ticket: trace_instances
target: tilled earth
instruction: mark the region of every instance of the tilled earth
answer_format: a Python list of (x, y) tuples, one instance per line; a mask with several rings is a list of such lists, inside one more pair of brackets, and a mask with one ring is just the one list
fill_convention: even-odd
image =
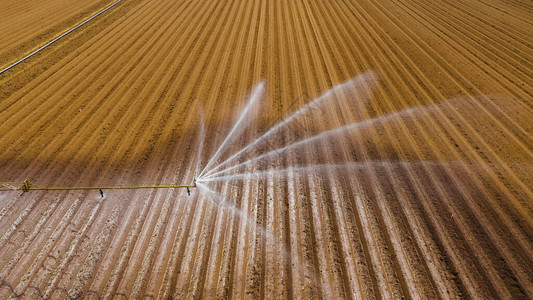
[[(20, 182), (27, 178), (39, 186), (83, 186), (192, 184), (198, 164), (204, 167), (227, 136), (255, 86), (264, 80), (265, 92), (247, 120), (249, 124), (221, 157), (219, 163), (259, 137), (260, 133), (329, 90), (325, 103), (234, 161), (231, 165), (328, 130), (359, 121), (362, 125), (276, 155), (234, 172), (256, 174), (245, 179), (206, 183), (232, 205), (220, 205), (202, 190), (192, 189), (190, 197), (184, 189), (106, 190), (104, 199), (97, 191), (0, 191), (0, 298), (191, 298), (460, 298), (533, 298), (533, 35), (533, 4), (529, 1), (350, 1), (182, 1), (126, 0), (16, 67), (0, 75), (0, 182)], [(2, 1), (0, 16), (0, 69), (8, 65), (112, 3), (108, 1)], [(260, 174), (266, 170), (317, 165), (344, 165), (331, 167)], [(206, 136), (203, 151), (199, 152), (201, 119), (201, 110), (206, 118)]]

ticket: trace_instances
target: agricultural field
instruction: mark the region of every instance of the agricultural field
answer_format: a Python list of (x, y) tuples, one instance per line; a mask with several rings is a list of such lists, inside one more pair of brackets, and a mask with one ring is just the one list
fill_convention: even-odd
[[(187, 188), (114, 189), (92, 190), (0, 190), (0, 299), (18, 298), (41, 299), (168, 299), (215, 298), (282, 299), (422, 298), (533, 299), (533, 13), (531, 0), (399, 1), (343, 0), (321, 1), (250, 0), (246, 1), (124, 0), (15, 67), (0, 74), (0, 181), (5, 189), (30, 179), (32, 187), (86, 187), (195, 185)], [(0, 71), (115, 2), (106, 0), (0, 1), (0, 59)]]
[(85, 18), (99, 10), (103, 5), (107, 4), (108, 0), (96, 0), (82, 1), (78, 0), (70, 1), (26, 1), (2, 0), (0, 4), (3, 8), (0, 12), (0, 27), (2, 30), (0, 37), (0, 65), (6, 65), (20, 58), (21, 54), (28, 52), (45, 44), (59, 33), (75, 25)]

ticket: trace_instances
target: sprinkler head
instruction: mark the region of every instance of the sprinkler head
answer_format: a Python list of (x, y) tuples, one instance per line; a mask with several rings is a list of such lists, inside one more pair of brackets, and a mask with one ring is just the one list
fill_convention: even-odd
[(192, 187), (196, 187), (196, 178), (194, 178)]

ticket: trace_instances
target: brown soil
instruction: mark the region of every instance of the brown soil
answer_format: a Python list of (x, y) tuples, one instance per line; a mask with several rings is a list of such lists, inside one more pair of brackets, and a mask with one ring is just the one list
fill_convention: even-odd
[(111, 3), (111, 0), (67, 1), (45, 1), (41, 0), (35, 1), (1, 0), (0, 4), (3, 9), (0, 12), (0, 28), (2, 28), (2, 35), (0, 35), (0, 68), (2, 69), (20, 58), (50, 41), (64, 32), (85, 20)]
[[(122, 185), (192, 183), (198, 157), (199, 107), (203, 107), (207, 123), (206, 145), (200, 160), (205, 164), (225, 138), (254, 86), (264, 79), (267, 92), (249, 127), (222, 159), (246, 145), (274, 123), (335, 86), (372, 69), (380, 80), (338, 91), (318, 119), (305, 118), (276, 137), (270, 145), (253, 150), (257, 153), (332, 128), (418, 106), (440, 104), (431, 109), (415, 110), (337, 138), (316, 143), (255, 166), (256, 170), (348, 161), (361, 162), (364, 166), (214, 184), (215, 188), (247, 215), (248, 223), (230, 209), (215, 205), (205, 193), (195, 189), (190, 197), (185, 190), (106, 190), (102, 200), (97, 192), (0, 192), (0, 298), (18, 297), (69, 298), (271, 298), (533, 298), (533, 35), (533, 8), (530, 1), (377, 1), (158, 1), (127, 0), (28, 61), (0, 76), (0, 181), (21, 181), (27, 178), (42, 186)], [(79, 6), (66, 7), (62, 1), (35, 3), (8, 0), (0, 18), (0, 66), (6, 66), (113, 1), (77, 1)], [(405, 162), (401, 164), (374, 164), (375, 160)]]

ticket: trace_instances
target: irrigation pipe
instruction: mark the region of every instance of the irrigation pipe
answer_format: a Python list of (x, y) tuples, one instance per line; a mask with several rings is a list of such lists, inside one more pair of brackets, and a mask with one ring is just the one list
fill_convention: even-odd
[[(195, 188), (197, 185), (156, 185), (154, 186), (113, 186), (91, 187), (33, 187), (27, 188), (26, 191), (44, 191), (42, 190), (51, 191), (56, 191), (61, 190), (65, 191), (70, 190), (97, 190), (101, 189), (104, 190), (127, 189), (161, 189), (184, 188)], [(18, 187), (14, 188), (0, 188), (0, 191), (10, 191), (25, 190), (23, 187)]]
[(124, 0), (119, 0), (104, 9), (83, 22), (72, 28), (58, 37), (57, 37), (51, 41), (34, 51), (23, 58), (2, 70), (1, 69), (0, 74), (2, 74), (7, 71), (21, 63), (57, 41), (75, 30), (87, 23), (101, 14), (123, 1)]
[(11, 183), (7, 182), (3, 183), (0, 183), (0, 191), (8, 191), (21, 190), (24, 192), (28, 192), (34, 190), (46, 191), (61, 190), (90, 190), (131, 189), (163, 189), (182, 188), (187, 188), (188, 192), (190, 188), (196, 188), (196, 179), (192, 185), (160, 185), (138, 186), (107, 186), (85, 187), (46, 187), (34, 185), (28, 178), (21, 183)]

